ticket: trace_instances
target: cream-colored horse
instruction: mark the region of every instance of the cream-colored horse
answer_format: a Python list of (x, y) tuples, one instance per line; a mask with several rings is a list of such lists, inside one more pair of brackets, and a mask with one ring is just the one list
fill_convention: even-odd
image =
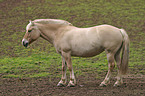
[[(101, 25), (88, 28), (79, 28), (74, 26), (70, 23), (66, 21), (62, 20), (52, 19), (39, 19), (32, 21), (27, 25), (26, 29), (26, 33), (22, 41), (22, 44), (26, 47), (29, 45), (39, 37), (41, 37), (53, 44), (56, 49), (56, 50), (62, 57), (62, 77), (60, 81), (57, 86), (65, 86), (67, 82), (66, 77), (66, 70), (68, 66), (68, 68), (70, 72), (70, 81), (67, 86), (75, 86), (76, 82), (76, 80), (74, 74), (72, 65), (71, 56), (86, 57), (91, 57), (99, 54), (105, 50), (106, 54), (107, 54), (108, 66), (108, 72), (104, 80), (100, 85), (101, 86), (105, 86), (107, 85), (109, 81), (111, 76), (111, 72), (113, 71), (115, 65), (114, 60), (115, 60), (117, 64), (118, 70), (117, 80), (114, 86), (118, 86), (122, 84), (123, 83), (122, 79), (122, 75), (126, 73), (128, 68), (129, 50), (129, 39), (127, 34), (125, 30), (114, 27), (110, 25)], [(120, 53), (122, 49), (122, 58), (120, 57)]]

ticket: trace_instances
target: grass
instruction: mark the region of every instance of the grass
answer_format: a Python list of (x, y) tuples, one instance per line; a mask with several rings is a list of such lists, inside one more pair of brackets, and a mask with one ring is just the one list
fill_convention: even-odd
[[(53, 52), (49, 54), (46, 54), (46, 53), (34, 50), (32, 55), (31, 56), (25, 57), (16, 57), (18, 58), (12, 57), (7, 57), (0, 59), (1, 63), (0, 61), (1, 68), (0, 66), (0, 71), (3, 76), (3, 78), (14, 77), (41, 77), (45, 76), (54, 77), (61, 76), (61, 58), (58, 54)], [(78, 75), (85, 75), (84, 73), (88, 71), (92, 71), (92, 69), (100, 71), (103, 69), (107, 70), (107, 66), (103, 64), (102, 65), (103, 58), (97, 62), (96, 63), (93, 61), (89, 59), (78, 58), (74, 57), (73, 60), (73, 65), (77, 76)], [(104, 66), (104, 67), (100, 69), (99, 66)]]
[[(132, 1), (124, 0), (119, 1), (113, 0), (78, 0), (74, 2), (73, 0), (42, 0), (44, 1), (38, 0), (23, 0), (20, 2), (9, 2), (13, 4), (6, 4), (4, 0), (0, 0), (0, 5), (7, 5), (1, 8), (0, 11), (1, 20), (0, 27), (1, 25), (0, 32), (0, 71), (1, 77), (5, 78), (16, 77), (14, 78), (21, 77), (31, 77), (29, 78), (38, 77), (43, 77), (48, 76), (52, 78), (61, 76), (61, 57), (55, 51), (54, 47), (44, 40), (40, 39), (36, 42), (30, 46), (32, 47), (26, 49), (21, 45), (21, 41), (25, 33), (25, 27), (30, 19), (32, 20), (40, 18), (54, 18), (66, 20), (73, 24), (74, 26), (83, 27), (88, 27), (103, 24), (108, 24), (113, 25), (119, 28), (124, 28), (127, 32), (130, 38), (131, 43), (130, 48), (130, 61), (129, 65), (131, 73), (134, 74), (134, 70), (137, 66), (136, 72), (139, 72), (139, 74), (145, 74), (144, 68), (145, 68), (144, 58), (145, 56), (145, 34), (144, 29), (145, 23), (142, 21), (145, 21), (144, 15), (145, 13), (145, 0), (130, 0)], [(86, 76), (86, 74), (92, 73), (97, 74), (101, 76), (102, 73), (107, 72), (107, 61), (105, 53), (99, 55), (92, 58), (79, 58), (73, 57), (73, 64), (76, 76), (80, 76), (81, 75)]]

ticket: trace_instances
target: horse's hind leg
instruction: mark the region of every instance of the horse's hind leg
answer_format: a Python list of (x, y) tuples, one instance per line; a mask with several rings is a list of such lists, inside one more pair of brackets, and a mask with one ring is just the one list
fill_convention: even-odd
[(110, 52), (107, 53), (108, 67), (108, 72), (104, 80), (100, 85), (101, 86), (105, 86), (109, 83), (112, 73), (113, 70), (115, 66), (114, 59), (114, 54)]
[(120, 53), (121, 49), (120, 49), (116, 52), (115, 56), (115, 60), (117, 65), (118, 71), (117, 80), (114, 85), (115, 86), (121, 86), (119, 85), (123, 84), (122, 75), (121, 75), (119, 70), (120, 68), (121, 60)]

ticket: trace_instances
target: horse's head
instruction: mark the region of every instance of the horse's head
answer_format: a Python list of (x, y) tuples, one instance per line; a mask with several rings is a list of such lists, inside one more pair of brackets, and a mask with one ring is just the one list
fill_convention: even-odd
[(40, 37), (40, 31), (37, 26), (36, 26), (34, 22), (30, 21), (30, 22), (26, 27), (26, 32), (24, 36), (22, 41), (22, 45), (26, 47), (32, 43), (34, 41)]

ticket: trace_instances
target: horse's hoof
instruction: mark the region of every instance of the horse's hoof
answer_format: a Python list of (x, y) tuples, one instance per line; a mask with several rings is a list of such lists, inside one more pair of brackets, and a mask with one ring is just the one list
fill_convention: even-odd
[(116, 82), (114, 85), (114, 87), (119, 87), (124, 83), (122, 82)]
[(75, 84), (72, 84), (70, 83), (66, 86), (71, 87), (75, 87)]
[(65, 87), (65, 84), (59, 83), (58, 82), (57, 87)]
[(115, 87), (120, 87), (120, 85), (116, 84), (112, 85)]
[(119, 87), (123, 84), (116, 84), (112, 85), (115, 87)]
[(102, 83), (101, 82), (100, 87), (106, 87), (107, 85)]

